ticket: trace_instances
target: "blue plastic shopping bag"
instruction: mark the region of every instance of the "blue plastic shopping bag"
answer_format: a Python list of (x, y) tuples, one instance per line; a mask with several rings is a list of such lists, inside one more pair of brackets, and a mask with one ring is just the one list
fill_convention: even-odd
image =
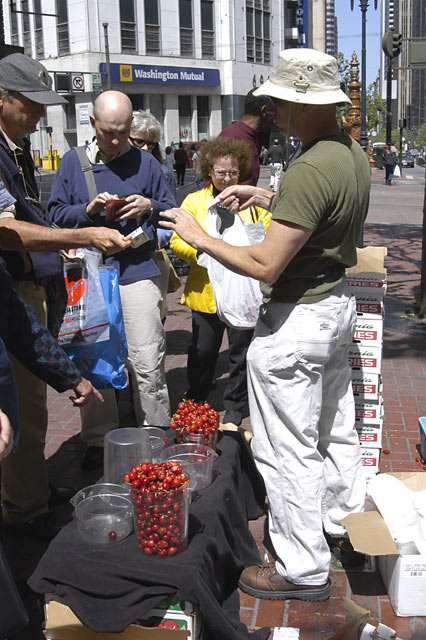
[(99, 389), (115, 388), (122, 389), (127, 386), (127, 377), (125, 369), (128, 354), (119, 289), (117, 269), (102, 264), (99, 268), (100, 280), (110, 322), (110, 336), (108, 340), (91, 344), (72, 347), (65, 347), (66, 352), (79, 369), (84, 377), (91, 381), (94, 386)]

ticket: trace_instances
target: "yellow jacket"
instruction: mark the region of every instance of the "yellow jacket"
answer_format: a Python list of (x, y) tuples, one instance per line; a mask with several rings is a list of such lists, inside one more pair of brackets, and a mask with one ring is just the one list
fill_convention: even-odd
[[(170, 246), (177, 257), (190, 262), (189, 272), (184, 290), (180, 302), (193, 310), (206, 313), (216, 313), (216, 307), (212, 290), (208, 276), (207, 269), (197, 264), (196, 250), (184, 241), (174, 232), (170, 241)], [(213, 198), (212, 183), (198, 191), (188, 194), (181, 205), (183, 209), (193, 214), (202, 227), (207, 231), (207, 202)], [(262, 221), (266, 231), (271, 218), (271, 212), (259, 207), (251, 207), (239, 213), (244, 223)]]

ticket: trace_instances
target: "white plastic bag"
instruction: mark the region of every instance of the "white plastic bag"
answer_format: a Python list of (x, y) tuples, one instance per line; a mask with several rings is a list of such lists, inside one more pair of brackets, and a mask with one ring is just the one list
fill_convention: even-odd
[(98, 269), (101, 256), (99, 252), (88, 249), (78, 250), (77, 257), (64, 262), (64, 276), (67, 299), (65, 312), (57, 338), (58, 342), (63, 346), (91, 344), (108, 340), (110, 336), (110, 323), (99, 275)]
[[(259, 280), (237, 274), (227, 268), (210, 256), (202, 253), (202, 259), (197, 262), (207, 268), (210, 282), (212, 287), (218, 317), (230, 327), (243, 330), (254, 328), (256, 324), (262, 299)], [(246, 246), (259, 243), (263, 240), (265, 235), (263, 223), (259, 221), (251, 224), (245, 224), (237, 213), (232, 225), (219, 234), (220, 220), (214, 207), (208, 210), (207, 229), (209, 235), (221, 239), (234, 246)]]
[(402, 177), (401, 176), (401, 172), (400, 167), (397, 163), (394, 168), (394, 170), (393, 177), (398, 178)]

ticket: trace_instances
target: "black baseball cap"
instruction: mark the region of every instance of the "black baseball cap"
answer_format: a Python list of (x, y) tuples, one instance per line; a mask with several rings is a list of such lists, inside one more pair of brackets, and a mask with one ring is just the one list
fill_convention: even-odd
[(0, 88), (10, 91), (15, 91), (20, 93), (29, 99), (39, 104), (50, 105), (66, 103), (66, 99), (61, 96), (52, 89), (52, 79), (46, 69), (41, 63), (22, 53), (13, 53), (0, 60)]

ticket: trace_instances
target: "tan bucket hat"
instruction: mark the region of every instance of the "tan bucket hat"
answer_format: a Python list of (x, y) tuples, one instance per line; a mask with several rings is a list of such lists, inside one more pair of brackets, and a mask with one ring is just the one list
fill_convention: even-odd
[(297, 48), (280, 51), (277, 63), (273, 68), (269, 79), (253, 92), (253, 95), (265, 95), (292, 102), (317, 105), (347, 103), (352, 104), (349, 98), (341, 89), (336, 58), (317, 50), (306, 48)]

